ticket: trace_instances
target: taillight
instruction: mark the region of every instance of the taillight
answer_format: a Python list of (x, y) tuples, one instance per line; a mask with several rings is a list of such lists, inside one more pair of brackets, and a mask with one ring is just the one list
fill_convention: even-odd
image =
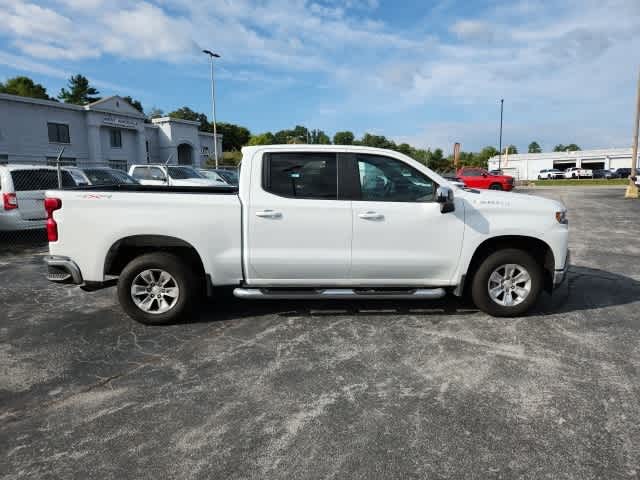
[(53, 218), (53, 212), (61, 208), (62, 204), (61, 200), (57, 198), (45, 198), (44, 202), (44, 206), (47, 214), (47, 221), (46, 225), (48, 240), (50, 242), (54, 242), (58, 240), (58, 235), (57, 224)]
[(4, 210), (8, 210), (17, 209), (18, 205), (17, 198), (15, 193), (3, 193), (3, 198)]

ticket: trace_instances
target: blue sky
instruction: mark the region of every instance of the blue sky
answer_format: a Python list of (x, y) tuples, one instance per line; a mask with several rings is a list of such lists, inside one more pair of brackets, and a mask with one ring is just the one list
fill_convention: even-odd
[(223, 55), (216, 64), (218, 120), (243, 124), (256, 133), (302, 125), (332, 134), (338, 130), (376, 133), (421, 147), (450, 149), (453, 141), (460, 141), (466, 151), (497, 144), (500, 97), (505, 99), (504, 143), (512, 143), (522, 150), (535, 139), (548, 151), (557, 143), (577, 143), (584, 148), (628, 146), (631, 142), (635, 89), (640, 57), (640, 0), (442, 0), (438, 1), (332, 0), (162, 0), (138, 2), (119, 0), (54, 0), (44, 1), (0, 0), (0, 81), (16, 75), (29, 75), (55, 95), (71, 73), (84, 73), (104, 94), (130, 95), (140, 100), (147, 110), (154, 106), (167, 112), (184, 105), (206, 113), (210, 111), (208, 63), (200, 48), (209, 48)]

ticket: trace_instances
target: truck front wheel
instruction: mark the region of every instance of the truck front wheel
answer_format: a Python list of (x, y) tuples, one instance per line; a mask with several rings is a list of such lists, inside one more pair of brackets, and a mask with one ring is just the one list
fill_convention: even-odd
[(472, 285), (472, 298), (477, 307), (484, 312), (497, 317), (511, 317), (521, 315), (531, 308), (537, 300), (543, 284), (543, 276), (541, 267), (531, 255), (524, 251), (516, 249), (503, 249), (490, 254), (480, 265), (473, 278)]
[(132, 260), (121, 272), (118, 282), (118, 296), (119, 302), (127, 314), (136, 321), (146, 324), (167, 324), (174, 323), (186, 317), (198, 299), (199, 289), (197, 279), (192, 270), (178, 256), (165, 252), (156, 252), (143, 255)]

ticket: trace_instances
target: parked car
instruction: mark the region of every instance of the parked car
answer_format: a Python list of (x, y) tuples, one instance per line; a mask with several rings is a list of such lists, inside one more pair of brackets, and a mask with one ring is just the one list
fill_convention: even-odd
[[(39, 165), (0, 164), (0, 195), (2, 199), (2, 207), (0, 211), (0, 231), (13, 231), (37, 229), (44, 229), (46, 222), (46, 212), (44, 207), (45, 191), (58, 188), (58, 173), (56, 168)], [(61, 169), (62, 187), (73, 187), (84, 184), (82, 179), (74, 180), (74, 176), (65, 169)]]
[(117, 277), (119, 303), (131, 317), (143, 323), (164, 324), (184, 318), (196, 305), (201, 293), (211, 294), (216, 286), (231, 286), (235, 296), (245, 299), (432, 299), (444, 297), (447, 291), (460, 296), (468, 289), (477, 307), (494, 316), (519, 316), (533, 306), (543, 288), (549, 289), (563, 281), (568, 267), (568, 227), (565, 207), (559, 202), (541, 197), (468, 189), (454, 189), (446, 179), (400, 152), (359, 146), (317, 145), (277, 145), (245, 147), (239, 187), (209, 187), (196, 196), (190, 187), (89, 187), (81, 192), (55, 189), (47, 193), (49, 256), (45, 257), (50, 281), (76, 284), (87, 290), (107, 287)]
[(449, 181), (450, 184), (459, 188), (463, 188), (467, 186), (464, 183), (461, 178), (457, 177), (455, 173), (444, 173), (446, 174), (442, 174), (442, 175), (445, 179)]
[(593, 171), (589, 169), (585, 169), (577, 167), (571, 167), (566, 169), (564, 173), (564, 178), (593, 178)]
[(200, 169), (199, 172), (202, 175), (206, 178), (210, 179), (218, 184), (224, 185), (228, 185), (229, 184), (223, 176), (219, 174), (216, 170), (206, 169)]
[(564, 178), (564, 172), (560, 170), (553, 168), (551, 169), (543, 169), (539, 171), (538, 178), (539, 180), (546, 179), (555, 179)]
[(74, 167), (70, 168), (65, 168), (73, 175), (75, 175), (79, 178), (86, 178), (85, 185), (109, 185), (132, 184), (139, 184), (139, 182), (122, 170), (115, 169), (108, 167), (93, 167), (87, 168)]
[(510, 191), (514, 188), (514, 181), (513, 177), (505, 175), (493, 175), (484, 169), (473, 167), (463, 167), (458, 170), (456, 175), (461, 179), (467, 187), (486, 189)]
[(155, 165), (132, 165), (128, 173), (141, 184), (146, 185), (171, 186), (211, 186), (220, 185), (220, 183), (206, 178), (193, 167), (186, 165), (166, 165), (159, 164)]
[(631, 168), (615, 168), (610, 170), (618, 177), (616, 178), (628, 178), (631, 174)]
[(232, 185), (239, 185), (239, 176), (237, 170), (225, 169), (216, 169), (215, 172), (219, 174), (226, 182)]
[(613, 171), (609, 169), (596, 169), (598, 170), (593, 170), (593, 178), (610, 179), (614, 179), (619, 178), (617, 174)]

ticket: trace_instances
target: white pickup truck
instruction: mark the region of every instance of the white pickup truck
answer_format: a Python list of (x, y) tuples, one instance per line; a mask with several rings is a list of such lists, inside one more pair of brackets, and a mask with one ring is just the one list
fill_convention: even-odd
[(534, 304), (542, 288), (550, 291), (563, 280), (568, 266), (568, 227), (565, 207), (556, 201), (522, 194), (458, 188), (423, 165), (398, 152), (358, 146), (285, 145), (244, 147), (239, 187), (174, 187), (131, 185), (47, 191), (46, 202), (50, 254), (46, 259), (50, 281), (78, 284), (88, 291), (117, 283), (119, 303), (130, 316), (143, 323), (162, 324), (180, 320), (195, 307), (201, 295), (212, 295), (216, 286), (231, 286), (235, 296), (247, 299), (436, 299), (449, 292), (459, 296), (468, 290), (478, 308), (494, 316), (520, 316)]
[(593, 178), (593, 171), (590, 169), (585, 169), (578, 167), (571, 167), (566, 169), (564, 173), (564, 177), (568, 179), (571, 178)]

